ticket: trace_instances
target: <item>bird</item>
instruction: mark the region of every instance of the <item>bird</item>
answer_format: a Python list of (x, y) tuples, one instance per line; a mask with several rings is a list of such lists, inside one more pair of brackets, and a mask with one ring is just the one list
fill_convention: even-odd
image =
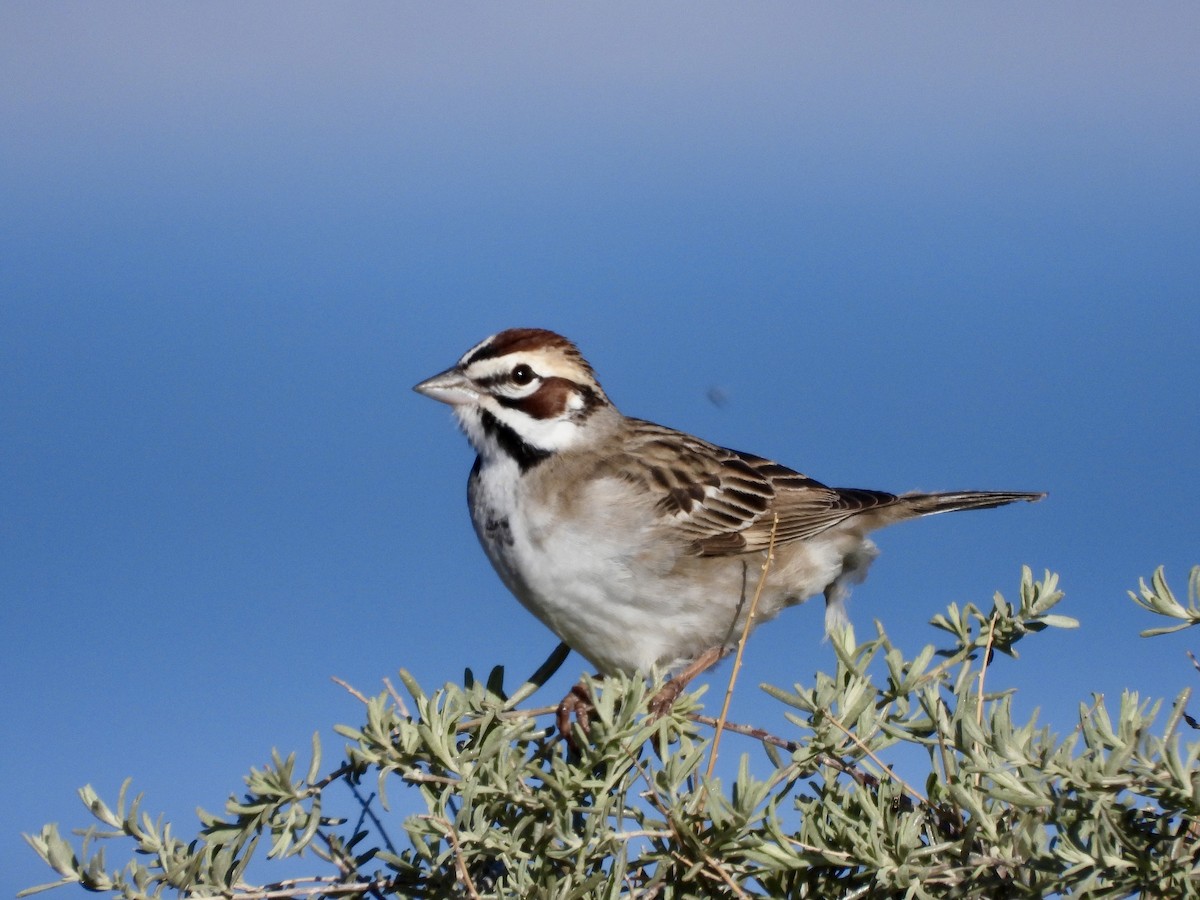
[(831, 487), (769, 459), (716, 445), (693, 435), (621, 413), (603, 390), (594, 371), (573, 342), (543, 328), (509, 328), (476, 343), (450, 368), (413, 386), (416, 392), (449, 405), (476, 454), (468, 481), (468, 507), (479, 542), (501, 580), (520, 603), (603, 675), (649, 673), (656, 668), (673, 673), (672, 689), (657, 700), (657, 712), (669, 707), (686, 682), (718, 661), (738, 644), (750, 613), (748, 598), (758, 592), (751, 628), (774, 618), (784, 609), (823, 594), (827, 632), (847, 624), (846, 600), (879, 552), (868, 534), (885, 526), (926, 515), (1043, 499), (1042, 492), (976, 491), (895, 494), (877, 490)]

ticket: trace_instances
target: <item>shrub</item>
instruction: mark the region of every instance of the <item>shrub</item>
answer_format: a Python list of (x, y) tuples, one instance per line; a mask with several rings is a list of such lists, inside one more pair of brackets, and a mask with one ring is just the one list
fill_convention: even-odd
[[(336, 730), (349, 741), (344, 762), (323, 773), (321, 745), (314, 734), (310, 764), (301, 772), (295, 753), (249, 773), (244, 797), (230, 799), (223, 817), (201, 812), (202, 830), (190, 841), (146, 815), (124, 786), (114, 808), (85, 786), (79, 794), (96, 821), (74, 846), (51, 824), (26, 839), (62, 880), (24, 893), (70, 883), (130, 898), (182, 895), (266, 900), (312, 897), (656, 897), (941, 898), (1190, 896), (1200, 874), (1199, 742), (1182, 743), (1180, 730), (1197, 727), (1184, 708), (1191, 691), (1183, 690), (1163, 717), (1162, 705), (1126, 692), (1112, 709), (1099, 696), (1080, 706), (1078, 726), (1061, 738), (1035, 721), (1013, 722), (1009, 692), (988, 685), (988, 666), (995, 652), (1016, 656), (1016, 643), (1048, 627), (1073, 627), (1075, 621), (1052, 612), (1061, 597), (1053, 574), (1036, 581), (1026, 568), (1015, 604), (997, 594), (990, 610), (952, 605), (932, 621), (945, 640), (906, 659), (877, 623), (874, 638), (857, 644), (850, 630), (833, 637), (837, 668), (809, 685), (765, 689), (784, 706), (796, 733), (785, 738), (753, 728), (725, 725), (761, 742), (771, 764), (756, 772), (745, 755), (730, 785), (706, 773), (719, 723), (701, 713), (696, 694), (685, 694), (662, 720), (645, 715), (652, 688), (639, 678), (611, 678), (590, 685), (596, 704), (589, 735), (570, 751), (549, 723), (553, 709), (523, 707), (546, 671), (507, 696), (501, 671), (426, 693), (408, 673), (400, 673), (407, 698), (391, 687), (365, 702), (365, 723)], [(1160, 571), (1132, 597), (1149, 611), (1177, 620), (1159, 633), (1199, 622), (1197, 566), (1186, 607), (1172, 595)], [(244, 883), (247, 866), (264, 848), (269, 859), (306, 854), (321, 860), (322, 874), (259, 885)], [(389, 813), (389, 797), (401, 787), (418, 792), (424, 811), (402, 817)], [(904, 748), (922, 762), (925, 778), (901, 777), (887, 760)], [(136, 851), (124, 867), (109, 869), (103, 847), (116, 844)]]

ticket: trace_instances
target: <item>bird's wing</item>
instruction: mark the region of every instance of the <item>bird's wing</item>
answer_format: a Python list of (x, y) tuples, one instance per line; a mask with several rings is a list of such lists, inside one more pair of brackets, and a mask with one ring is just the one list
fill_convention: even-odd
[(769, 546), (773, 527), (776, 546), (809, 538), (863, 511), (895, 503), (896, 495), (877, 491), (831, 488), (771, 460), (713, 445), (684, 433), (639, 420), (632, 420), (630, 455), (638, 464), (626, 474), (657, 499), (656, 509), (689, 545), (689, 550), (699, 556), (718, 556), (763, 550)]

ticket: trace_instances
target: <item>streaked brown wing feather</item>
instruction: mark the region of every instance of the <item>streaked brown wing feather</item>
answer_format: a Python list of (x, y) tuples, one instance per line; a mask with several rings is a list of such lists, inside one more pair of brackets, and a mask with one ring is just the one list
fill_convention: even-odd
[(831, 488), (775, 462), (714, 445), (672, 429), (639, 420), (631, 420), (631, 455), (643, 463), (637, 478), (649, 492), (659, 495), (658, 508), (691, 544), (691, 551), (700, 556), (719, 556), (767, 549), (775, 516), (779, 514), (775, 537), (776, 546), (809, 538), (862, 511), (896, 502), (895, 494), (865, 490)]

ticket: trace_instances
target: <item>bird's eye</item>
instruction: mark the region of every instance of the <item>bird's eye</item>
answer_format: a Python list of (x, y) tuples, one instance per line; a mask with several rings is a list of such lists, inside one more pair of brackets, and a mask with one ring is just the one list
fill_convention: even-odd
[(526, 364), (518, 364), (512, 371), (510, 375), (511, 381), (517, 385), (526, 385), (532, 382), (536, 376), (534, 372), (530, 366)]

